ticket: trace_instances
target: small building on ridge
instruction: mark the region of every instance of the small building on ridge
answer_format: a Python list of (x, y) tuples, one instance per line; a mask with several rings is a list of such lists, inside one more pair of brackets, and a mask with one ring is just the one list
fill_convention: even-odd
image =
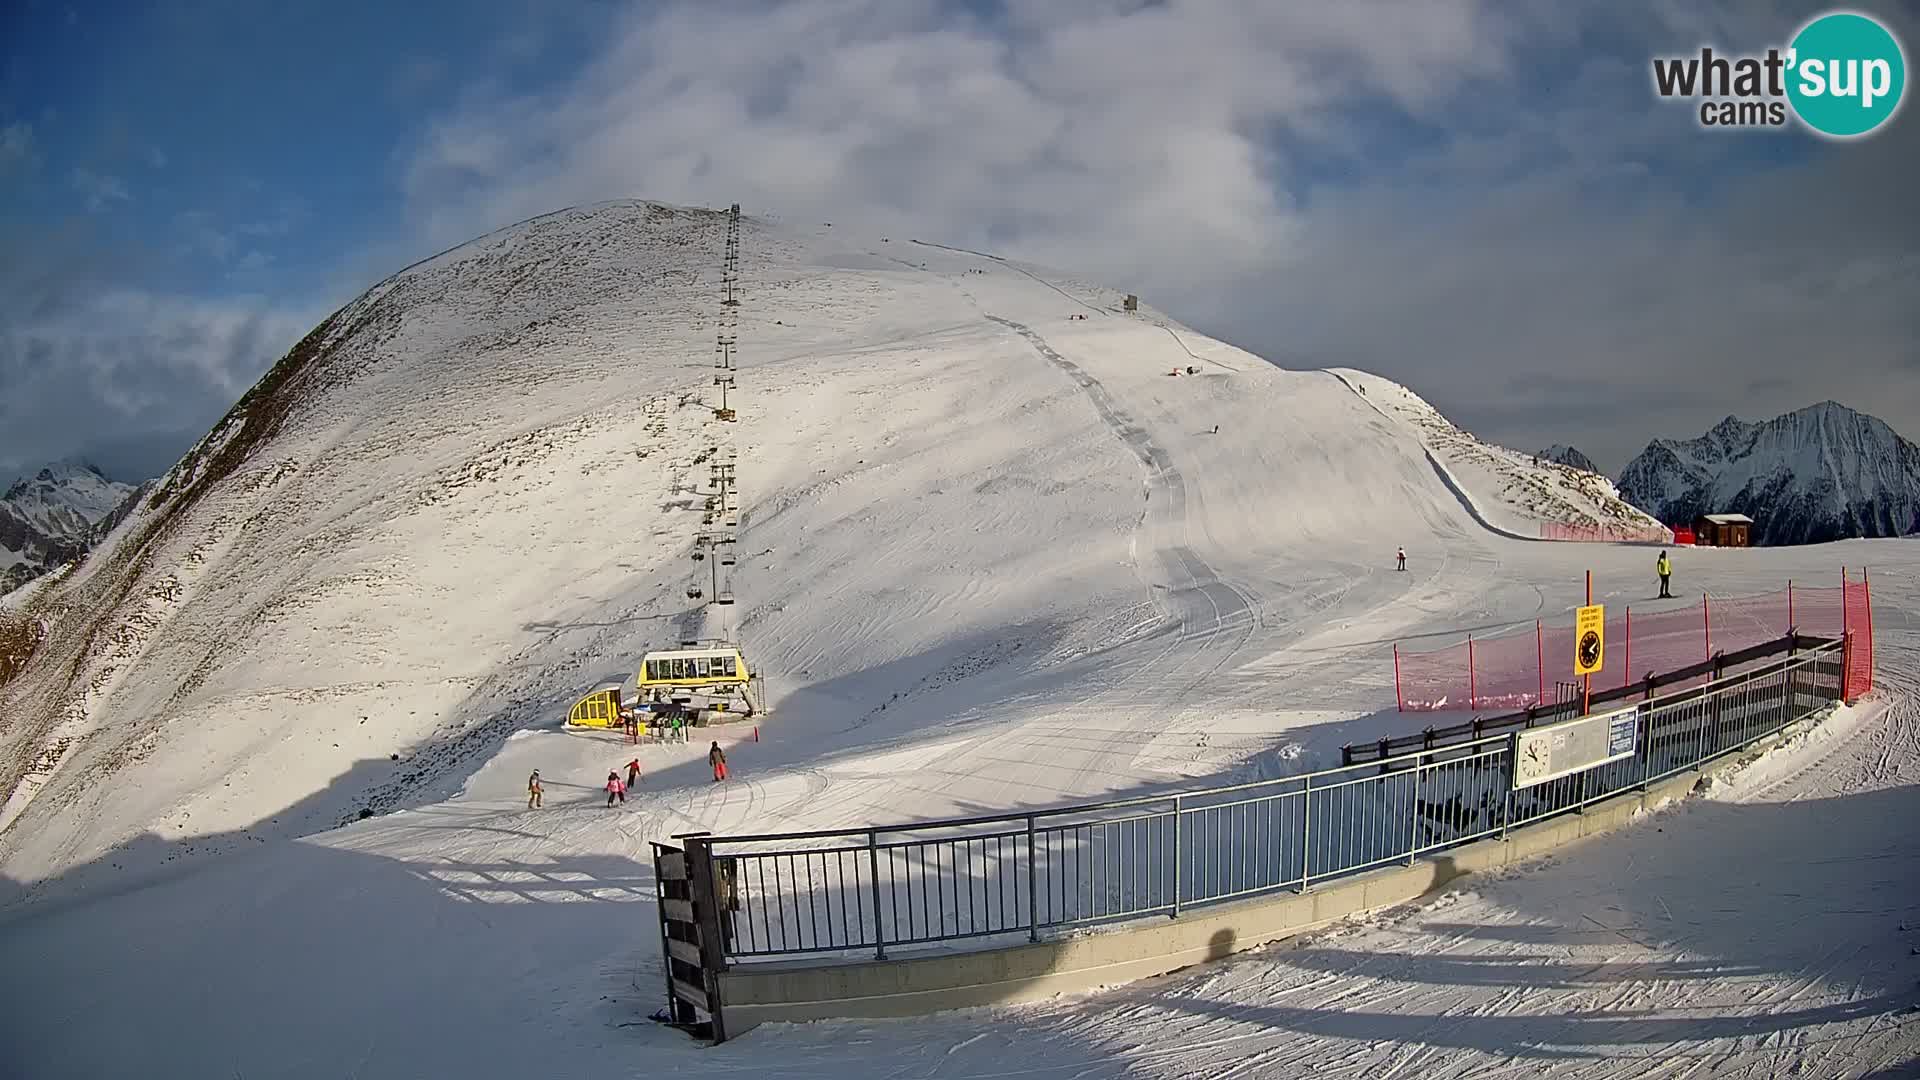
[(1751, 547), (1750, 532), (1754, 520), (1742, 514), (1704, 514), (1694, 519), (1693, 530), (1695, 543), (1700, 546), (1737, 547)]

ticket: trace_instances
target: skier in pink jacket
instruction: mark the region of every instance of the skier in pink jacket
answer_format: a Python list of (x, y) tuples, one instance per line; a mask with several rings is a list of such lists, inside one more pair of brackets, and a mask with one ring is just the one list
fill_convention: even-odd
[(608, 793), (608, 801), (607, 806), (611, 809), (616, 799), (623, 804), (625, 799), (626, 786), (620, 778), (617, 772), (610, 772), (605, 786)]

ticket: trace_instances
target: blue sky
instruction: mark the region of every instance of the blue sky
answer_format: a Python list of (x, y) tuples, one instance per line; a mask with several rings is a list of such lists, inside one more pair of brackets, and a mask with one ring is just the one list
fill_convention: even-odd
[(9, 11), (0, 123), (30, 126), (39, 167), (28, 181), (8, 186), (7, 218), (46, 221), (89, 210), (92, 228), (150, 249), (176, 284), (200, 291), (250, 287), (277, 293), (323, 286), (339, 253), (399, 227), (398, 153), (434, 113), (479, 78), (515, 90), (535, 89), (582, 61), (591, 19), (543, 17), (539, 5), (521, 2), (265, 4), (196, 0), (153, 6), (20, 0)]
[[(81, 453), (128, 477), (164, 469), (287, 346), (334, 307), (410, 260), (535, 213), (600, 198), (641, 197), (851, 221), (1043, 261), (1136, 290), (1185, 321), (1287, 364), (1350, 363), (1406, 382), (1479, 434), (1523, 447), (1570, 441), (1614, 468), (1651, 436), (1695, 434), (1730, 412), (1756, 418), (1832, 396), (1920, 435), (1920, 376), (1909, 296), (1920, 278), (1905, 182), (1915, 158), (1912, 119), (1862, 145), (1826, 144), (1801, 132), (1702, 133), (1686, 106), (1652, 100), (1649, 55), (1775, 44), (1820, 5), (1752, 2), (1646, 6), (1535, 0), (1300, 5), (1092, 0), (825, 0), (540, 4), (525, 0), (271, 5), (210, 0), (153, 5), (15, 0), (0, 21), (0, 475)], [(1817, 372), (1804, 363), (1808, 349), (1832, 350)], [(1814, 300), (1835, 279), (1865, 284)]]

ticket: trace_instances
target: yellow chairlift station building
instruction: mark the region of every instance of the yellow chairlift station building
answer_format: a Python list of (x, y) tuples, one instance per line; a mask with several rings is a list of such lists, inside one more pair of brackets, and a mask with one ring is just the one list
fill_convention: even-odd
[(719, 689), (744, 688), (752, 678), (747, 663), (738, 649), (730, 645), (654, 651), (645, 654), (637, 676), (637, 683), (643, 699), (654, 696), (649, 691)]
[(622, 726), (620, 714), (622, 685), (607, 683), (575, 702), (569, 711), (566, 723), (569, 727), (616, 729)]

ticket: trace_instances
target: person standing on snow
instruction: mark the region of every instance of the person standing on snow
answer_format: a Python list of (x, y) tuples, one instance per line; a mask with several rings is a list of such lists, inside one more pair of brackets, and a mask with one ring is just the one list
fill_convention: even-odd
[(606, 789), (609, 795), (607, 805), (610, 809), (614, 805), (616, 798), (623, 804), (626, 789), (617, 772), (610, 772), (606, 784)]
[(728, 774), (727, 769), (726, 757), (716, 741), (711, 746), (709, 753), (709, 763), (712, 768), (715, 782), (726, 780)]
[(1660, 587), (1659, 598), (1673, 598), (1670, 589), (1671, 565), (1667, 551), (1663, 550), (1656, 563), (1656, 572), (1660, 581)]
[(641, 771), (637, 757), (626, 764), (627, 772), (626, 787), (631, 788), (637, 786)]
[(538, 771), (534, 770), (531, 774), (528, 783), (528, 808), (536, 808), (541, 807), (542, 787)]
[(1406, 555), (1403, 546), (1397, 549), (1396, 557), (1397, 561), (1397, 571), (1405, 571), (1406, 567)]

